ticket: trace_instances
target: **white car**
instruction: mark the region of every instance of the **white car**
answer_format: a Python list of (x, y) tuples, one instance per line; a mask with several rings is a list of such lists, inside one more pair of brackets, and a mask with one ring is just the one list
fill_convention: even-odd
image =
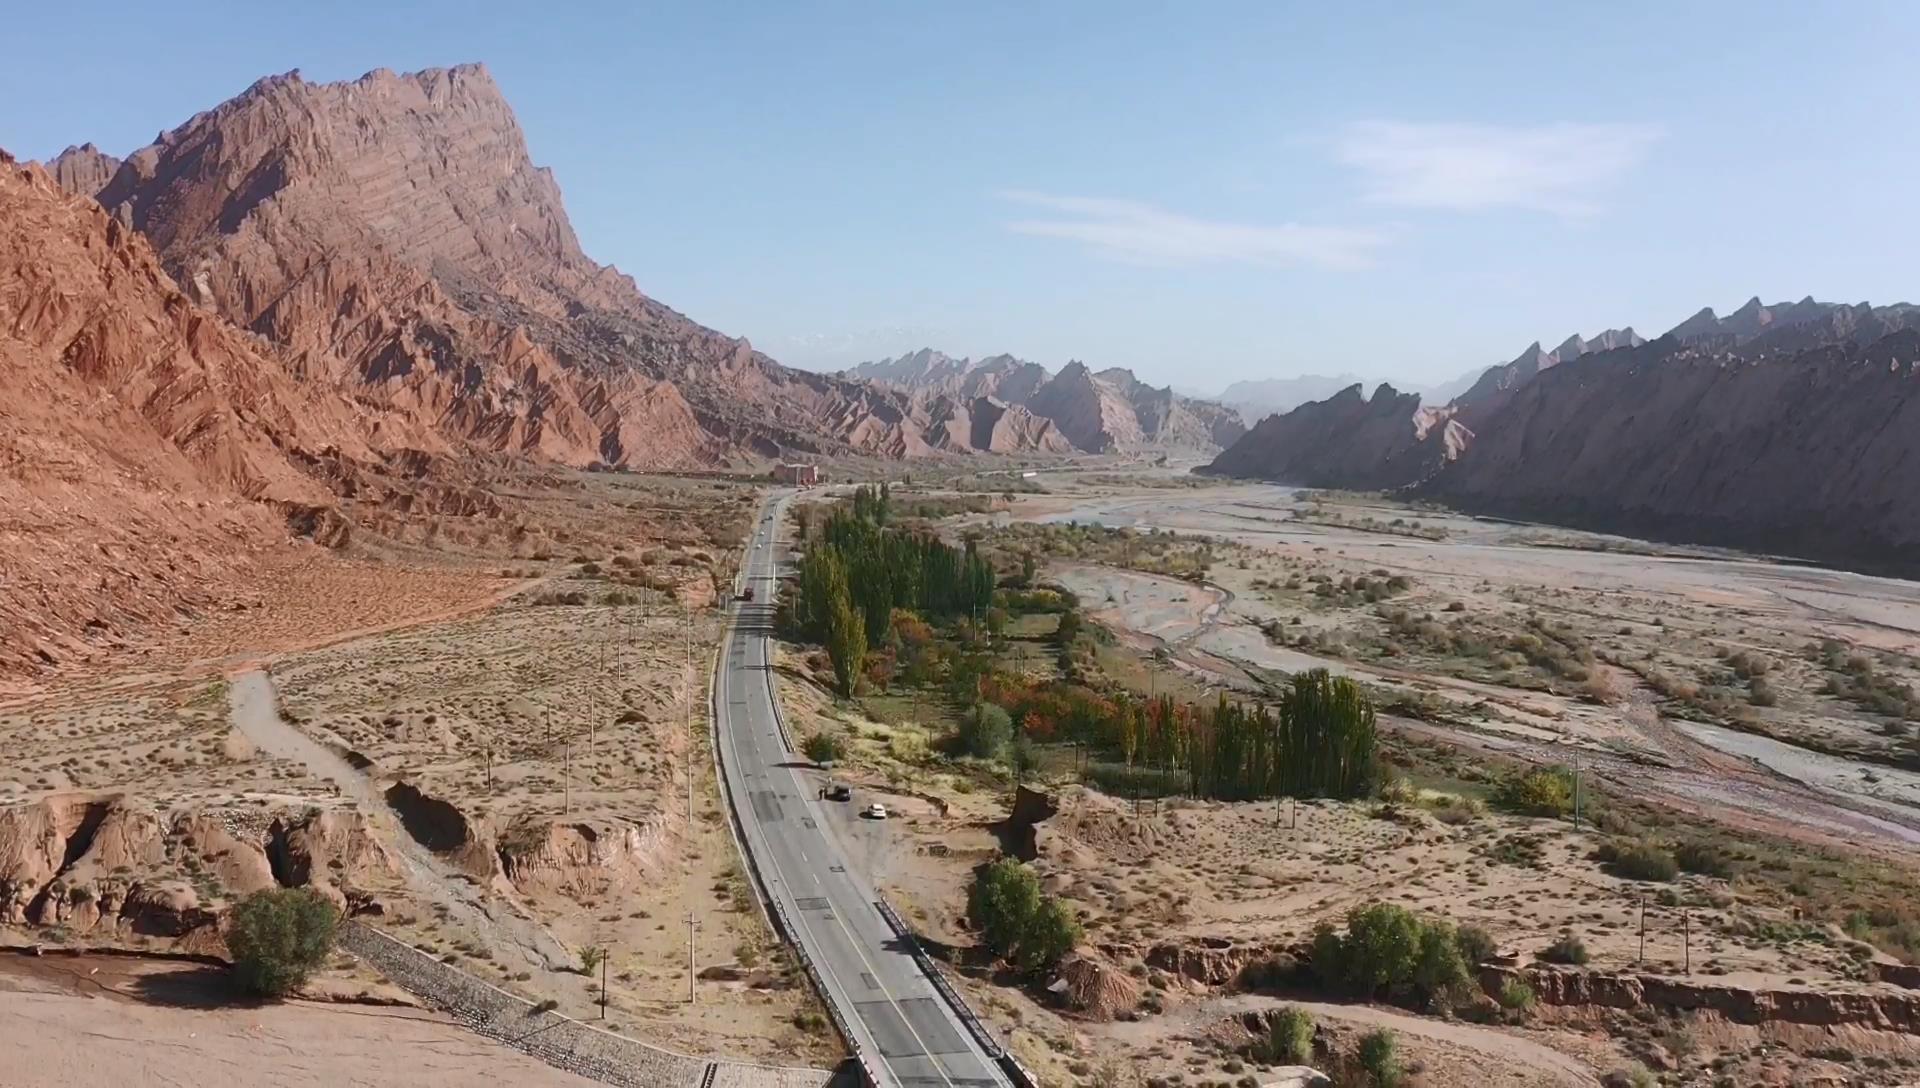
[(867, 806), (862, 814), (865, 818), (883, 820), (888, 817), (888, 811), (884, 804), (876, 802)]

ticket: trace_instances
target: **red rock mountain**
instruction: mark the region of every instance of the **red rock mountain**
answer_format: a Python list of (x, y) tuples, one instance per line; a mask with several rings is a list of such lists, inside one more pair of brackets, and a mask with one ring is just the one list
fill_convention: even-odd
[(330, 384), (406, 423), (432, 429), (456, 445), (576, 465), (687, 466), (796, 453), (867, 453), (893, 457), (968, 451), (930, 406), (893, 391), (781, 367), (743, 341), (709, 330), (641, 293), (628, 277), (585, 256), (551, 173), (532, 164), (513, 113), (484, 67), (473, 65), (400, 76), (381, 70), (347, 83), (311, 84), (295, 73), (269, 78), (130, 155), (96, 197), (117, 219), (150, 237), (166, 267), (194, 298), (280, 347), (302, 379)]
[(1148, 386), (1123, 367), (1096, 372), (1075, 361), (1054, 375), (1040, 365), (1002, 354), (977, 360), (959, 359), (925, 348), (896, 358), (866, 363), (842, 373), (844, 377), (881, 384), (917, 395), (943, 394), (967, 397), (990, 396), (1009, 407), (1009, 413), (1028, 412), (1053, 425), (1073, 449), (1089, 453), (1130, 452), (1159, 448), (1215, 451), (1234, 442), (1246, 429), (1235, 411), (1218, 404), (1177, 395), (1171, 389)]
[(1471, 511), (1668, 539), (1719, 544), (1911, 573), (1920, 569), (1920, 502), (1915, 502), (1911, 483), (1920, 464), (1920, 333), (1908, 327), (1863, 344), (1850, 339), (1796, 351), (1754, 353), (1688, 346), (1671, 337), (1631, 350), (1592, 356), (1556, 368), (1516, 393), (1499, 416), (1483, 428), (1461, 459), (1420, 488), (1421, 493)]
[(1920, 307), (1832, 304), (1806, 301), (1766, 306), (1754, 300), (1723, 319), (1705, 309), (1657, 341), (1643, 342), (1629, 330), (1568, 342), (1548, 353), (1535, 344), (1509, 364), (1488, 370), (1474, 387), (1443, 409), (1429, 409), (1385, 386), (1367, 401), (1357, 387), (1264, 421), (1204, 471), (1311, 486), (1399, 488), (1466, 510), (1652, 537), (1774, 551), (1858, 566), (1920, 571), (1920, 503), (1913, 502), (1908, 482), (1920, 461)]
[(207, 581), (261, 547), (286, 541), (288, 518), (312, 530), (331, 517), (333, 496), (314, 468), (369, 459), (369, 417), (345, 400), (299, 383), (258, 342), (192, 302), (176, 286), (144, 239), (87, 199), (70, 195), (38, 166), (22, 166), (0, 151), (0, 375), (7, 393), (0, 405), (0, 626), (0, 674), (55, 663), (91, 644), (114, 640), (126, 626), (165, 619), (199, 599)]
[(1300, 486), (1378, 489), (1399, 487), (1431, 476), (1458, 455), (1471, 436), (1448, 409), (1422, 409), (1419, 394), (1397, 392), (1391, 385), (1381, 384), (1369, 400), (1357, 383), (1326, 400), (1307, 403), (1286, 414), (1268, 416), (1201, 471), (1213, 475), (1274, 479)]

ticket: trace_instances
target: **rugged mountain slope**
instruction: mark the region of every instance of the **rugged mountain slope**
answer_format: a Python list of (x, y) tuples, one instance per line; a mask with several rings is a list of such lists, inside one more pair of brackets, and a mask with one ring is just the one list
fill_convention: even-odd
[(284, 348), (297, 371), (466, 446), (577, 465), (690, 465), (786, 453), (866, 452), (901, 457), (948, 447), (919, 432), (909, 399), (895, 392), (781, 367), (740, 340), (707, 329), (642, 294), (628, 277), (585, 256), (569, 222), (551, 173), (533, 164), (511, 110), (485, 68), (475, 65), (403, 75), (378, 70), (350, 83), (310, 84), (296, 73), (268, 78), (131, 155), (96, 197), (113, 215), (151, 237), (169, 271), (199, 300)]
[(1471, 429), (1481, 426), (1502, 408), (1516, 390), (1531, 382), (1546, 370), (1591, 352), (1636, 346), (1647, 342), (1631, 328), (1605, 330), (1589, 340), (1576, 333), (1552, 351), (1545, 351), (1539, 342), (1535, 342), (1509, 363), (1487, 369), (1475, 383), (1452, 402), (1463, 425)]
[(1383, 383), (1369, 400), (1357, 383), (1326, 400), (1305, 404), (1286, 414), (1268, 416), (1203, 470), (1206, 474), (1269, 479), (1300, 486), (1375, 489), (1398, 487), (1433, 475), (1459, 453), (1470, 436), (1447, 409), (1422, 409), (1419, 394), (1401, 393)]
[(344, 400), (302, 387), (249, 337), (183, 296), (141, 236), (108, 217), (93, 201), (67, 194), (47, 173), (0, 154), (0, 375), (8, 394), (0, 400), (0, 626), (0, 673), (57, 662), (91, 642), (110, 641), (128, 625), (163, 619), (198, 599), (208, 579), (245, 561), (248, 552), (288, 538), (287, 521), (324, 533), (335, 520), (332, 493), (310, 471), (369, 457), (366, 417)]
[(977, 360), (959, 359), (931, 349), (923, 349), (896, 358), (866, 363), (842, 373), (846, 378), (874, 382), (915, 394), (946, 394), (965, 398), (992, 397), (1015, 413), (1025, 409), (1051, 422), (1076, 450), (1099, 453), (1152, 448), (1220, 449), (1237, 439), (1246, 429), (1236, 413), (1225, 406), (1182, 396), (1167, 388), (1148, 386), (1123, 367), (1094, 373), (1082, 363), (1071, 363), (1057, 375), (1036, 364), (1004, 354)]
[(1422, 493), (1471, 510), (1643, 535), (1777, 551), (1850, 564), (1920, 570), (1920, 504), (1913, 501), (1911, 481), (1920, 467), (1920, 333), (1908, 327), (1863, 345), (1851, 339), (1792, 353), (1731, 352), (1684, 345), (1677, 337), (1563, 364), (1518, 391), (1457, 462), (1424, 485)]
[(1423, 407), (1419, 394), (1401, 393), (1384, 384), (1370, 402), (1356, 383), (1328, 400), (1304, 403), (1282, 416), (1268, 417), (1206, 469), (1209, 473), (1279, 480), (1311, 487), (1398, 488), (1430, 477), (1460, 454), (1481, 427), (1497, 416), (1514, 394), (1551, 368), (1589, 353), (1646, 343), (1633, 329), (1606, 330), (1589, 339), (1575, 334), (1550, 352), (1536, 341), (1510, 362), (1486, 369), (1463, 393), (1444, 406)]
[(120, 160), (102, 152), (92, 143), (68, 147), (50, 163), (44, 165), (57, 184), (69, 192), (82, 196), (92, 197), (105, 186), (120, 166)]
[(1256, 423), (1270, 415), (1283, 414), (1303, 404), (1326, 399), (1353, 385), (1365, 383), (1357, 374), (1345, 373), (1337, 375), (1303, 375), (1287, 378), (1250, 380), (1231, 383), (1214, 399), (1235, 409), (1243, 419)]

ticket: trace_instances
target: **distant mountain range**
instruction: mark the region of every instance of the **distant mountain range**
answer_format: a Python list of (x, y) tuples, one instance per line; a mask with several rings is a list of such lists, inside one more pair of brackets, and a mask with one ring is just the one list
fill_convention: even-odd
[(1239, 416), (1231, 408), (1142, 383), (1126, 368), (1111, 368), (1095, 372), (1081, 362), (1071, 362), (1055, 374), (1042, 365), (1003, 354), (974, 359), (953, 357), (929, 347), (894, 358), (868, 362), (840, 373), (843, 379), (872, 383), (907, 393), (917, 403), (926, 398), (946, 397), (971, 403), (983, 400), (1009, 414), (1027, 414), (1037, 421), (1025, 426), (1051, 429), (1075, 450), (1090, 453), (1135, 452), (1155, 449), (1216, 451), (1235, 442), (1246, 430)]
[(1511, 362), (1490, 369), (1448, 403), (1429, 406), (1384, 384), (1368, 399), (1358, 385), (1262, 421), (1202, 471), (1316, 487), (1404, 488), (1467, 510), (1652, 536), (1775, 551), (1858, 565), (1920, 571), (1920, 508), (1908, 488), (1920, 456), (1920, 306), (1793, 302), (1768, 305), (1755, 298), (1725, 317), (1705, 308), (1653, 342), (1626, 328), (1567, 340), (1550, 352), (1533, 343)]
[[(1327, 398), (1350, 386), (1376, 384), (1351, 373), (1332, 376), (1313, 374), (1294, 377), (1249, 380), (1232, 383), (1217, 395), (1206, 398), (1233, 408), (1251, 425), (1269, 415), (1287, 412), (1302, 404)], [(1401, 391), (1420, 395), (1425, 403), (1445, 403), (1470, 387), (1484, 372), (1477, 370), (1432, 387), (1407, 383)]]

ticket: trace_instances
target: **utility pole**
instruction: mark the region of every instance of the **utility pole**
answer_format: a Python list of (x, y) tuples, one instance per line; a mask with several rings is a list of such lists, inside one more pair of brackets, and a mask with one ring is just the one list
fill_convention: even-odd
[(565, 763), (563, 775), (565, 796), (565, 814), (570, 816), (571, 810), (571, 736), (565, 742)]
[(1581, 826), (1581, 802), (1579, 753), (1576, 749), (1573, 758), (1573, 810), (1575, 831), (1579, 830)]
[(602, 948), (601, 964), (600, 1017), (601, 1021), (605, 1019), (608, 996), (607, 989), (607, 974), (608, 968), (607, 964), (610, 957), (610, 949)]
[(1644, 963), (1645, 940), (1645, 909), (1646, 901), (1643, 893), (1639, 898), (1639, 949), (1637, 962)]
[(697, 930), (697, 918), (693, 912), (689, 911), (687, 920), (689, 929), (688, 948), (689, 1005), (697, 1004), (697, 998), (695, 964), (695, 937)]
[(1683, 911), (1683, 961), (1685, 974), (1690, 975), (1690, 911)]

